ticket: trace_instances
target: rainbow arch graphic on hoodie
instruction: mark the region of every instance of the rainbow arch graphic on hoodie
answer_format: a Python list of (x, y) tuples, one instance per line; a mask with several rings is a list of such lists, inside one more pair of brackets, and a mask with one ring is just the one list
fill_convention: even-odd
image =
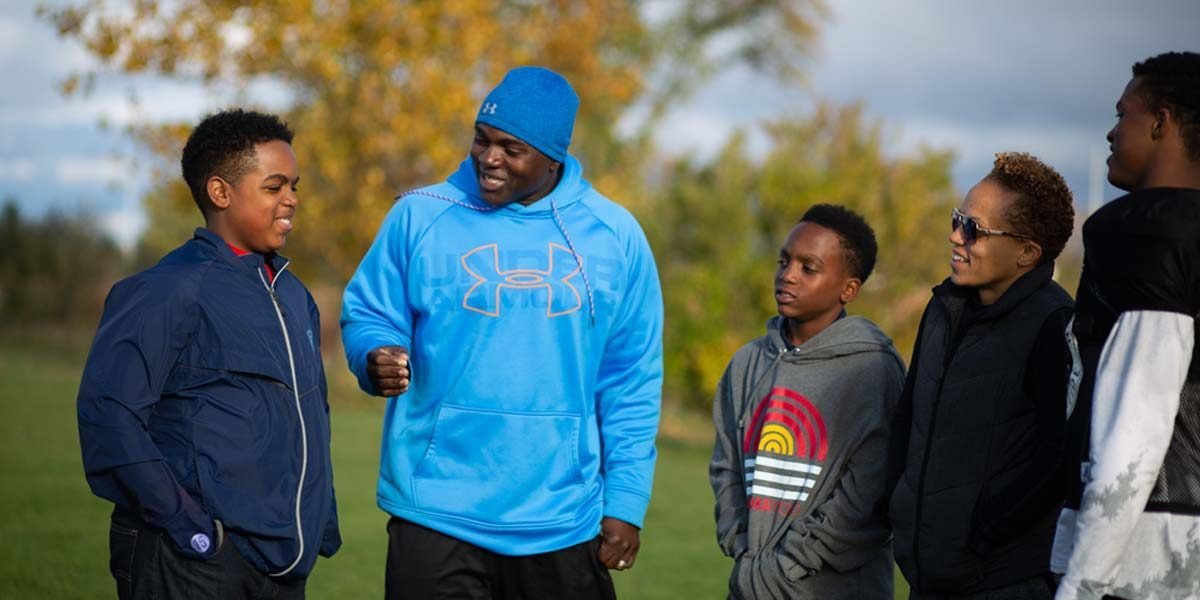
[(760, 402), (746, 430), (743, 451), (747, 455), (756, 452), (764, 451), (782, 455), (802, 457), (821, 462), (825, 460), (828, 449), (826, 425), (820, 412), (803, 394), (784, 388), (773, 388)]
[[(828, 436), (824, 419), (815, 405), (800, 393), (784, 388), (773, 388), (761, 399), (745, 431), (743, 443), (744, 468), (747, 498), (757, 496), (777, 500), (805, 502), (823, 468), (818, 463), (825, 462), (828, 450)], [(751, 509), (762, 505), (751, 501)]]

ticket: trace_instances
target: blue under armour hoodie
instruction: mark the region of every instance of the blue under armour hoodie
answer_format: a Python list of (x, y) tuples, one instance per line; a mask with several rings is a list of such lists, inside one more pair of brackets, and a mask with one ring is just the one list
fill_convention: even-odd
[(613, 517), (641, 527), (651, 491), (662, 384), (662, 299), (656, 268), (644, 234), (632, 215), (591, 188), (575, 158), (566, 156), (563, 176), (552, 193), (525, 207), (515, 202), (497, 209), (482, 201), (470, 158), (446, 182), (407, 193), (398, 199), (345, 291), (341, 322), (348, 363), (364, 391), (373, 391), (365, 370), (367, 352), (387, 344), (409, 348), (412, 376), (408, 393), (387, 400), (377, 501), (386, 512), (504, 555), (525, 555), (558, 550), (596, 537), (602, 517)]

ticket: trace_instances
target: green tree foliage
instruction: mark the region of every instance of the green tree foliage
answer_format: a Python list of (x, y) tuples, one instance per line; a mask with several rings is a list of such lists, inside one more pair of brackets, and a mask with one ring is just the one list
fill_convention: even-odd
[(764, 322), (775, 313), (773, 282), (779, 249), (790, 229), (809, 206), (819, 203), (842, 204), (864, 215), (876, 232), (880, 250), (876, 268), (849, 311), (875, 320), (907, 356), (931, 287), (947, 275), (947, 216), (957, 200), (949, 177), (951, 157), (948, 153), (923, 150), (910, 157), (888, 157), (884, 152), (880, 126), (866, 121), (859, 106), (841, 107), (822, 105), (809, 117), (778, 121), (768, 126), (772, 147), (761, 162), (748, 158), (743, 138), (734, 138), (711, 164), (699, 165), (684, 161), (669, 165), (653, 217), (645, 222), (663, 279), (667, 315), (666, 362), (668, 396), (692, 407), (710, 407), (712, 393), (731, 355), (744, 343), (764, 333)]
[(92, 327), (96, 324), (108, 288), (126, 268), (125, 261), (119, 249), (112, 240), (96, 227), (88, 214), (68, 216), (54, 211), (35, 221), (23, 217), (14, 201), (8, 200), (0, 213), (0, 278), (0, 323), (54, 322)]

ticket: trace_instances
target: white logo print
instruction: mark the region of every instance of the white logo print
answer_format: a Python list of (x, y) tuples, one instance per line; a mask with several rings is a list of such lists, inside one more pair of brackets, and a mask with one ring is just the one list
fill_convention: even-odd
[(209, 536), (202, 533), (198, 533), (193, 535), (190, 541), (191, 548), (201, 554), (205, 553), (209, 548), (211, 544)]
[(466, 292), (462, 304), (465, 309), (495, 317), (501, 316), (501, 289), (518, 290), (544, 290), (548, 295), (546, 316), (550, 318), (567, 315), (578, 311), (582, 306), (582, 298), (578, 290), (570, 280), (580, 274), (580, 267), (568, 248), (551, 242), (548, 246), (548, 266), (545, 270), (534, 268), (500, 270), (500, 255), (497, 243), (476, 247), (461, 257), (461, 265), (476, 281)]
[(484, 103), (484, 104), (480, 112), (482, 114), (495, 114), (497, 107), (497, 103)]

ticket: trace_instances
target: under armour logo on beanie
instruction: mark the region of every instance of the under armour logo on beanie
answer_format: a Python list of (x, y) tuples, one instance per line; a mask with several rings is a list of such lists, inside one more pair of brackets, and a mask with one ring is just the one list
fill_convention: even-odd
[(567, 80), (553, 71), (542, 67), (524, 66), (509, 71), (499, 85), (488, 94), (481, 107), (476, 122), (496, 128), (518, 138), (534, 147), (556, 162), (564, 162), (572, 135), (579, 99)]

